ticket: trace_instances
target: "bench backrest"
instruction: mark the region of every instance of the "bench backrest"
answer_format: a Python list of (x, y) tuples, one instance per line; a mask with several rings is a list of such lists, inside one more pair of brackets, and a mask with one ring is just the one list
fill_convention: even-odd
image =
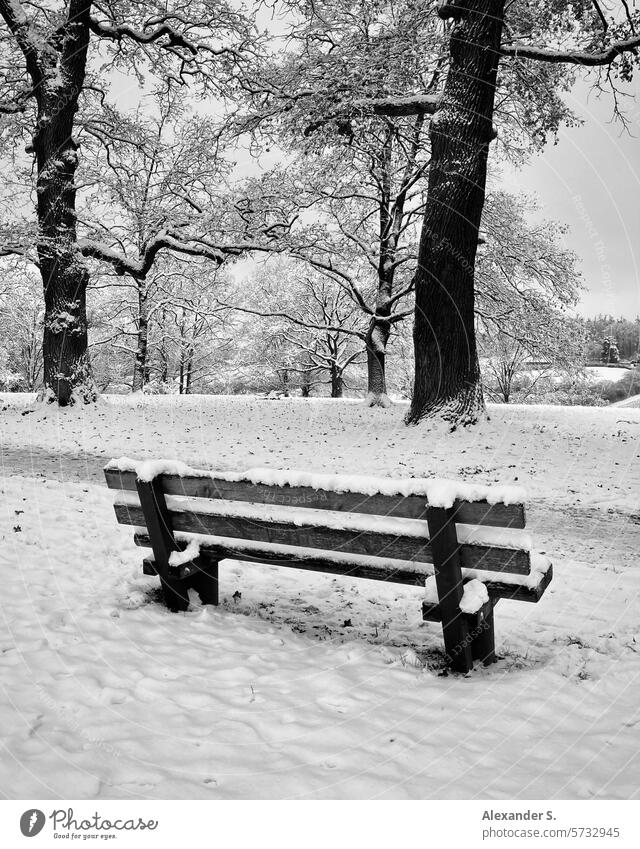
[[(172, 531), (230, 540), (245, 540), (268, 547), (283, 546), (406, 562), (407, 566), (434, 563), (426, 521), (430, 495), (440, 492), (437, 481), (372, 479), (353, 476), (313, 476), (313, 486), (304, 485), (305, 476), (298, 473), (272, 473), (255, 471), (242, 475), (200, 472), (162, 473), (153, 480), (166, 497)], [(507, 503), (515, 493), (502, 487), (506, 497), (500, 501), (500, 488), (487, 488), (455, 484), (460, 496), (468, 492), (472, 498), (458, 497), (453, 499), (460, 549), (460, 560), (463, 568), (527, 575), (530, 571), (530, 541), (516, 530), (526, 527), (523, 502)], [(104, 471), (109, 488), (121, 491), (114, 506), (119, 522), (145, 529), (146, 522), (137, 494), (137, 474), (128, 461), (113, 461)], [(408, 583), (417, 570), (413, 566), (388, 579)], [(144, 531), (137, 532), (138, 543), (149, 544)]]

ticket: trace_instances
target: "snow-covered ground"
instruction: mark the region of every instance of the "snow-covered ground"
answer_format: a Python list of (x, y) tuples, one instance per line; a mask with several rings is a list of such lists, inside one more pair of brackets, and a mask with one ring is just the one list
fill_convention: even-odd
[[(0, 793), (9, 798), (369, 798), (637, 798), (640, 652), (640, 456), (640, 409), (493, 406), (491, 420), (468, 432), (449, 434), (430, 427), (405, 428), (402, 406), (373, 411), (351, 401), (264, 401), (248, 398), (106, 398), (94, 407), (60, 411), (25, 396), (1, 395), (0, 562), (4, 576), (0, 654), (0, 732), (5, 749), (0, 765)], [(221, 567), (222, 606), (171, 614), (157, 602), (156, 580), (141, 576), (141, 550), (133, 546), (131, 529), (117, 526), (100, 468), (108, 459), (125, 455), (139, 459), (176, 458), (198, 468), (237, 470), (259, 467), (400, 477), (451, 477), (469, 482), (524, 485), (530, 494), (528, 524), (539, 549), (553, 558), (555, 578), (539, 605), (502, 601), (495, 610), (499, 663), (466, 676), (443, 676), (440, 626), (420, 621), (421, 590), (227, 561)]]
[(640, 408), (640, 395), (634, 395), (622, 401), (616, 402), (612, 406), (627, 408)]
[(585, 367), (585, 371), (589, 379), (594, 382), (606, 381), (617, 382), (629, 374), (629, 369), (625, 368), (607, 367), (608, 366), (596, 367)]

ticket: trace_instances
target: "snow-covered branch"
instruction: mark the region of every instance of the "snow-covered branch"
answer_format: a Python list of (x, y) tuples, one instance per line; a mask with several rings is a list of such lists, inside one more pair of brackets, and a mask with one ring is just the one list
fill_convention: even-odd
[(627, 52), (632, 52), (640, 48), (640, 36), (636, 35), (628, 39), (616, 41), (601, 51), (594, 51), (576, 49), (572, 50), (563, 50), (523, 44), (503, 45), (501, 49), (501, 55), (523, 59), (527, 59), (552, 63), (565, 63), (591, 67), (608, 65), (621, 55)]
[(254, 251), (270, 252), (278, 249), (264, 244), (248, 242), (240, 242), (228, 245), (216, 245), (203, 238), (182, 238), (177, 234), (166, 231), (162, 231), (148, 241), (144, 249), (137, 258), (131, 258), (103, 243), (90, 239), (82, 239), (78, 241), (78, 247), (83, 256), (90, 257), (110, 264), (118, 274), (127, 274), (136, 279), (144, 279), (150, 271), (159, 252), (165, 250), (185, 255), (209, 259), (220, 267), (228, 257), (238, 257)]

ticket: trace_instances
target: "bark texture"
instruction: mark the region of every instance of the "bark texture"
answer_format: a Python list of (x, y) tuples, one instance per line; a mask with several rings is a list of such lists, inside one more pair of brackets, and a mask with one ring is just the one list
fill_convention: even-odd
[(148, 299), (148, 288), (145, 280), (137, 280), (138, 292), (138, 306), (137, 339), (132, 386), (134, 392), (143, 390), (150, 378), (150, 371), (148, 361), (149, 304)]
[(334, 363), (330, 368), (330, 375), (331, 397), (334, 398), (343, 398), (344, 387), (343, 370)]
[(504, 0), (461, 0), (441, 8), (439, 15), (452, 21), (450, 45), (450, 64), (440, 107), (431, 123), (432, 156), (429, 177), (427, 206), (421, 236), (415, 282), (416, 298), (414, 327), (415, 373), (413, 398), (407, 421), (415, 424), (426, 416), (439, 415), (455, 426), (475, 423), (485, 413), (474, 329), (474, 269), (480, 223), (484, 204), (488, 150), (495, 133), (492, 124), (495, 89), (503, 24)]
[(84, 83), (89, 35), (89, 13), (91, 2), (71, 2), (69, 8), (69, 17), (45, 45), (39, 48), (33, 76), (37, 82), (37, 123), (33, 141), (37, 170), (37, 212), (39, 227), (38, 250), (45, 305), (43, 348), (45, 388), (51, 391), (61, 406), (67, 405), (79, 396), (87, 402), (95, 398), (88, 357), (86, 292), (89, 276), (76, 248), (76, 198), (75, 175), (78, 162), (77, 145), (73, 138), (74, 121), (80, 92)]
[(389, 402), (387, 394), (385, 361), (386, 357), (386, 349), (390, 333), (390, 324), (386, 321), (377, 318), (371, 320), (366, 337), (367, 363), (367, 403), (371, 406), (387, 406)]

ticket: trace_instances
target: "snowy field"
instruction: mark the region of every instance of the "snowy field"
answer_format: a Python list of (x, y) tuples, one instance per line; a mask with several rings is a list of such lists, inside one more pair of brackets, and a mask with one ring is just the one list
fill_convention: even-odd
[[(446, 434), (434, 427), (405, 428), (402, 404), (385, 411), (346, 401), (264, 401), (248, 398), (110, 397), (93, 407), (63, 411), (36, 403), (30, 396), (0, 395), (1, 454), (0, 560), (4, 576), (0, 657), (0, 726), (4, 748), (0, 764), (0, 792), (6, 798), (638, 798), (640, 785), (638, 741), (640, 665), (640, 409), (492, 406), (489, 421), (467, 433)], [(156, 580), (141, 576), (141, 550), (133, 545), (131, 529), (117, 526), (101, 469), (108, 459), (123, 456), (141, 459), (173, 458), (207, 469), (285, 468), (397, 477), (450, 477), (475, 483), (516, 483), (529, 491), (528, 524), (539, 549), (553, 558), (555, 578), (539, 605), (501, 601), (496, 610), (497, 664), (466, 676), (444, 676), (441, 627), (420, 621), (421, 590), (227, 561), (221, 567), (221, 606), (172, 615), (157, 602)]]
[(617, 382), (629, 374), (629, 369), (625, 368), (619, 368), (603, 366), (601, 367), (586, 367), (585, 372), (589, 380), (593, 382), (608, 381)]

